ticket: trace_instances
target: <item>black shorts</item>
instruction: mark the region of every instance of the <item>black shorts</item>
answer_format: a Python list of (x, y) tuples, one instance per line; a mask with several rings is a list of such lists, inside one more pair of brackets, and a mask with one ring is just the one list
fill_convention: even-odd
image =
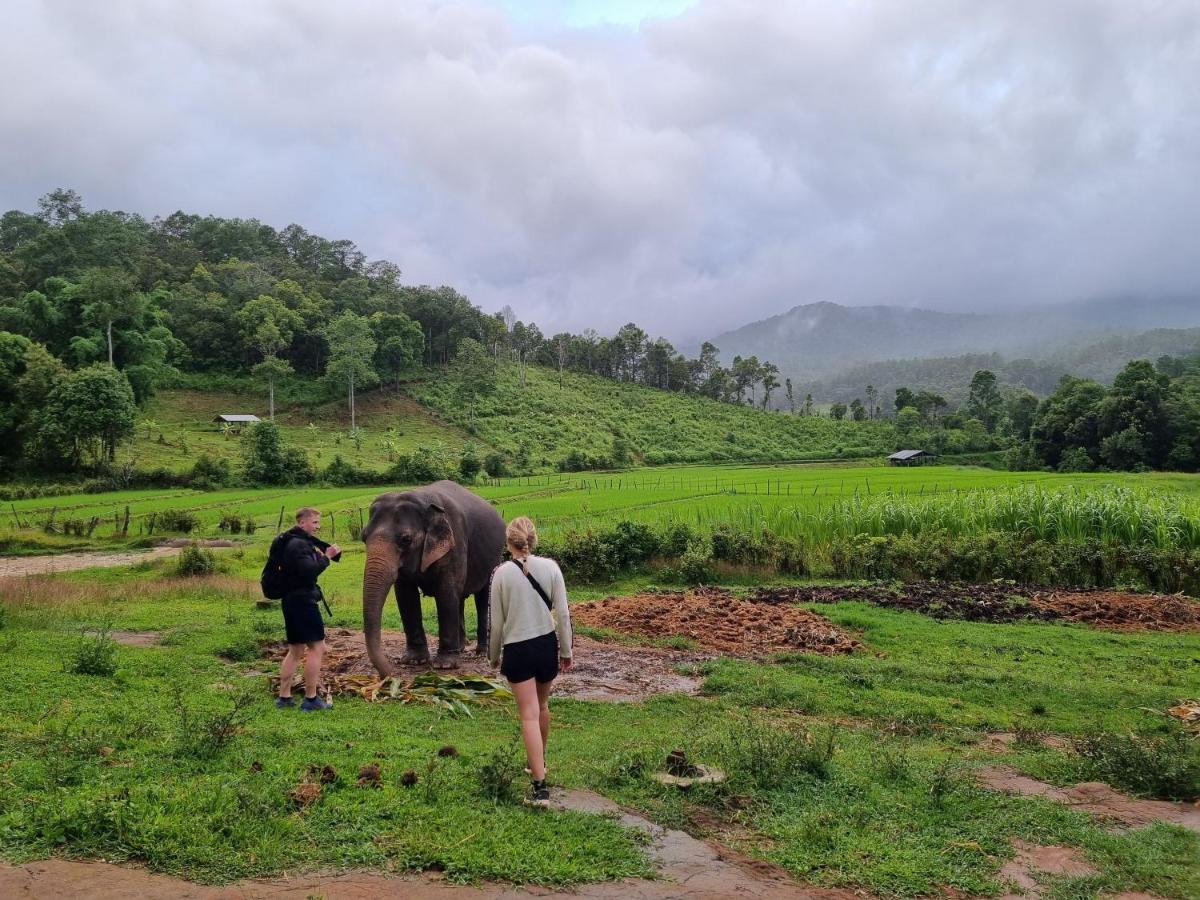
[(518, 683), (534, 678), (540, 683), (548, 683), (554, 680), (558, 672), (558, 644), (556, 632), (552, 631), (544, 635), (534, 638), (504, 645), (500, 672), (509, 682)]
[(286, 639), (287, 644), (306, 644), (322, 641), (325, 637), (325, 629), (317, 599), (308, 593), (285, 596), (281, 604), (285, 623)]

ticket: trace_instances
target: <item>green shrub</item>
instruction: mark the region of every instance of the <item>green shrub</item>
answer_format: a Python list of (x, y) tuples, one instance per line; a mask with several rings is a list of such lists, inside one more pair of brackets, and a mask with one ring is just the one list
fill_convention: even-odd
[(215, 460), (206, 454), (202, 454), (193, 466), (190, 477), (191, 486), (200, 490), (212, 490), (230, 485), (234, 479), (229, 462), (224, 458)]
[(258, 422), (246, 430), (243, 439), (243, 474), (246, 481), (253, 485), (281, 485), (304, 484), (313, 480), (313, 471), (304, 451), (297, 447), (285, 446), (279, 428), (272, 422)]
[(71, 651), (65, 667), (70, 674), (110, 677), (116, 673), (118, 648), (116, 642), (112, 639), (110, 629), (105, 625), (89, 633), (85, 628), (80, 638)]
[(439, 442), (429, 445), (420, 445), (409, 452), (401, 455), (389, 471), (389, 478), (393, 481), (402, 484), (424, 484), (449, 478), (457, 472), (457, 467), (450, 459), (443, 445)]
[(200, 521), (198, 515), (190, 510), (163, 510), (152, 512), (146, 517), (145, 526), (147, 533), (164, 532), (188, 534), (200, 527)]
[(712, 583), (715, 579), (713, 565), (713, 550), (712, 541), (709, 537), (697, 536), (689, 542), (674, 573), (675, 577), (680, 581), (689, 585)]
[(182, 548), (176, 564), (175, 574), (180, 577), (192, 577), (213, 575), (217, 569), (215, 555), (209, 550), (200, 546), (195, 541)]
[(1200, 797), (1200, 747), (1194, 737), (1177, 727), (1165, 735), (1145, 736), (1100, 732), (1074, 740), (1074, 748), (1080, 760), (1083, 773), (1090, 780), (1103, 781), (1143, 797), (1171, 800), (1193, 800)]
[(498, 478), (509, 476), (510, 472), (505, 457), (500, 453), (494, 452), (487, 455), (482, 466), (489, 477)]
[(341, 487), (375, 483), (380, 480), (379, 476), (372, 472), (358, 468), (337, 454), (321, 474), (322, 480), (332, 485)]
[(482, 468), (482, 464), (477, 455), (473, 444), (468, 443), (464, 448), (458, 466), (458, 471), (463, 484), (473, 484)]

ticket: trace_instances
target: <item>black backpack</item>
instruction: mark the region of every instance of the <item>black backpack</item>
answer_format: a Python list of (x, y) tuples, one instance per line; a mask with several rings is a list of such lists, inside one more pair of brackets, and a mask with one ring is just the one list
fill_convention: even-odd
[(260, 582), (263, 594), (267, 599), (281, 600), (287, 591), (289, 586), (284, 570), (284, 554), (287, 544), (293, 535), (286, 532), (276, 535), (271, 544), (267, 559), (262, 571)]

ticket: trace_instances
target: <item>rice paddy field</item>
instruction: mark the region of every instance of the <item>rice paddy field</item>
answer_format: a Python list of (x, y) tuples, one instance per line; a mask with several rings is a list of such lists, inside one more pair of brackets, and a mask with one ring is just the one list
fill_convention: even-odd
[[(874, 466), (800, 464), (763, 466), (698, 466), (491, 480), (474, 488), (507, 518), (528, 514), (548, 537), (625, 520), (663, 526), (678, 522), (702, 528), (725, 524), (751, 533), (767, 529), (782, 537), (801, 537), (817, 541), (846, 536), (915, 533), (936, 528), (957, 535), (990, 531), (1013, 532), (1044, 540), (1094, 540), (1190, 549), (1200, 546), (1200, 476), (1172, 474), (1094, 474), (1010, 473), (979, 468), (946, 466), (901, 468)], [(4, 506), (2, 520), (11, 541), (14, 533), (43, 530), (47, 522), (98, 520), (85, 544), (102, 546), (122, 524), (128, 506), (131, 538), (146, 537), (152, 515), (175, 510), (195, 513), (198, 535), (217, 536), (221, 519), (232, 516), (256, 524), (256, 539), (264, 539), (300, 505), (316, 505), (326, 513), (326, 534), (345, 536), (381, 491), (405, 488), (398, 486), (233, 489), (205, 492), (186, 489), (144, 490), (17, 500)], [(15, 542), (7, 552), (20, 552)]]

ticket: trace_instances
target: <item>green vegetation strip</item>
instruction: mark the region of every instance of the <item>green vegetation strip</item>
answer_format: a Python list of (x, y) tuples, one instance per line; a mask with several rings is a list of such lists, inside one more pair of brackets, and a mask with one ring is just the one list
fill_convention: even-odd
[[(498, 879), (555, 886), (648, 873), (640, 840), (611, 820), (568, 813), (536, 814), (518, 804), (508, 785), (521, 785), (512, 708), (476, 708), (472, 719), (440, 713), (436, 707), (339, 700), (331, 715), (275, 710), (266, 691), (261, 644), (282, 634), (277, 612), (255, 610), (250, 586), (226, 576), (196, 581), (162, 579), (150, 571), (114, 570), (31, 584), (3, 596), (0, 671), (5, 683), (0, 740), (9, 751), (0, 767), (0, 854), (13, 861), (56, 853), (142, 862), (154, 869), (212, 883), (317, 868), (443, 869), (452, 880)], [(1073, 897), (1134, 889), (1179, 899), (1200, 894), (1200, 839), (1177, 827), (1160, 825), (1110, 834), (1087, 816), (1047, 801), (1001, 795), (974, 786), (969, 771), (996, 758), (971, 748), (986, 731), (1021, 729), (1028, 734), (1165, 733), (1167, 719), (1152, 712), (1200, 692), (1200, 638), (1194, 635), (1117, 634), (1051, 624), (989, 625), (947, 622), (855, 604), (820, 607), (841, 627), (860, 631), (866, 651), (841, 657), (788, 656), (771, 664), (719, 659), (703, 666), (705, 697), (664, 696), (636, 705), (556, 701), (550, 756), (555, 783), (592, 788), (670, 825), (718, 827), (732, 814), (754, 838), (745, 847), (813, 883), (861, 887), (882, 896), (929, 896), (949, 887), (973, 895), (1000, 892), (995, 878), (1014, 838), (1081, 847), (1100, 874), (1071, 887)], [(684, 793), (654, 783), (647, 774), (675, 746), (730, 773), (727, 786)], [(1090, 774), (1081, 759), (1031, 740), (1005, 760), (1030, 773), (1065, 784)], [(113, 648), (110, 661), (91, 650), (81, 626), (157, 632), (159, 646)], [(357, 547), (329, 575), (331, 594), (353, 593), (363, 556)], [(335, 773), (306, 806), (292, 792), (326, 765)], [(356, 603), (334, 599), (334, 626), (361, 627)], [(229, 550), (217, 556), (237, 576), (254, 575), (257, 561)], [(381, 767), (380, 787), (357, 783), (365, 765)], [(395, 609), (388, 609), (384, 627), (400, 626)], [(427, 603), (427, 628), (437, 618)]]

